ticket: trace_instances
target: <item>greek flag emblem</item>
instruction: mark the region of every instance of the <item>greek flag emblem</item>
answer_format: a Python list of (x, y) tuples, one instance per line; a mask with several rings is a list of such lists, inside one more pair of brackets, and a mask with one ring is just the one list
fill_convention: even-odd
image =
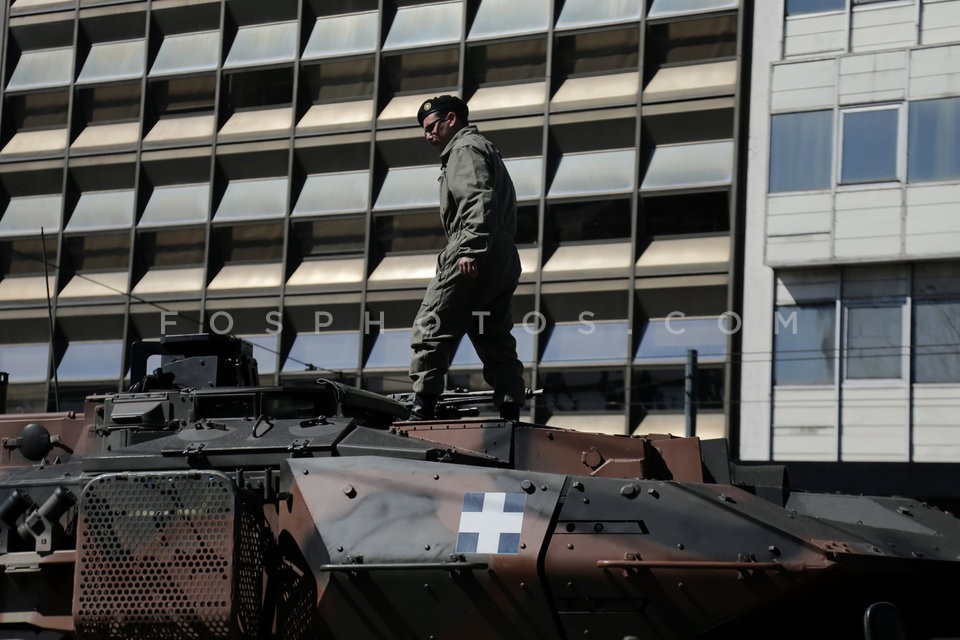
[(522, 493), (487, 492), (465, 492), (456, 548), (456, 553), (513, 554), (519, 553), (520, 538), (526, 494)]

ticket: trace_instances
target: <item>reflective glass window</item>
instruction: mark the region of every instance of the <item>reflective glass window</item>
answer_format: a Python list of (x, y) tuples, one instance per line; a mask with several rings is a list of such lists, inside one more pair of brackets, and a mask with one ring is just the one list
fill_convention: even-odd
[(187, 73), (215, 69), (218, 63), (220, 39), (219, 31), (181, 34), (165, 36), (150, 71), (150, 76), (157, 76), (178, 73)]
[(781, 192), (826, 189), (831, 186), (832, 139), (832, 110), (774, 115), (771, 122), (771, 139), (769, 189), (770, 193)]
[(303, 59), (351, 55), (375, 50), (380, 17), (378, 12), (364, 12), (330, 17), (318, 18), (302, 55)]
[(27, 90), (50, 87), (69, 85), (72, 75), (73, 49), (69, 48), (51, 49), (39, 51), (25, 51), (21, 56), (11, 76), (7, 86), (7, 91)]
[(636, 153), (633, 149), (621, 150), (563, 154), (550, 188), (549, 195), (553, 197), (592, 194), (621, 193), (635, 189), (636, 169)]
[(121, 369), (123, 345), (122, 341), (74, 341), (69, 344), (58, 366), (57, 371), (59, 381), (64, 382), (90, 380), (118, 380), (121, 375)]
[[(535, 336), (532, 330), (528, 331), (521, 325), (515, 325), (511, 331), (511, 335), (515, 338), (518, 358), (523, 364), (531, 364), (535, 359), (534, 348)], [(476, 352), (470, 339), (465, 336), (461, 341), (455, 354), (451, 366), (458, 367), (474, 367), (478, 368), (482, 366), (482, 362)]]
[(542, 189), (543, 171), (543, 162), (541, 158), (515, 158), (513, 159), (505, 159), (504, 163), (513, 182), (517, 199), (522, 200), (539, 198)]
[(654, 0), (652, 5), (647, 15), (648, 19), (664, 18), (682, 15), (700, 13), (716, 10), (735, 9), (739, 6), (739, 0)]
[(775, 384), (786, 385), (828, 385), (834, 383), (836, 339), (836, 312), (834, 303), (821, 305), (783, 306), (777, 308), (774, 320), (774, 372)]
[(647, 362), (670, 363), (686, 361), (689, 350), (696, 350), (698, 361), (716, 361), (725, 358), (728, 336), (723, 332), (736, 330), (735, 320), (731, 318), (694, 318), (672, 317), (668, 319), (648, 320), (641, 330), (641, 336), (635, 358), (636, 363)]
[(819, 12), (836, 11), (840, 11), (846, 9), (846, 0), (786, 0), (786, 15), (788, 16)]
[(733, 141), (717, 141), (697, 144), (665, 145), (656, 147), (643, 179), (642, 189), (646, 191), (657, 189), (667, 189), (686, 187), (728, 185), (732, 178), (734, 147)]
[[(312, 371), (311, 366), (335, 371), (346, 370), (353, 370), (357, 369), (361, 334), (357, 331), (298, 334), (283, 367), (283, 373), (290, 373)], [(318, 370), (318, 375), (326, 372)]]
[(282, 217), (286, 212), (287, 190), (288, 179), (284, 177), (249, 180), (236, 180), (230, 181), (216, 212), (214, 219), (218, 221), (244, 219)]
[(405, 167), (394, 168), (388, 171), (376, 200), (375, 209), (405, 209), (421, 207), (437, 208), (439, 206), (438, 183), (440, 168), (434, 164), (427, 166)]
[(960, 329), (956, 320), (960, 317), (960, 302), (952, 301), (917, 301), (913, 310), (914, 334), (914, 357), (913, 361), (914, 381), (920, 383), (955, 383), (960, 381)]
[(411, 351), (410, 343), (411, 330), (386, 330), (376, 336), (365, 366), (368, 370), (374, 368), (387, 369), (407, 369), (410, 363)]
[(58, 195), (40, 195), (11, 198), (10, 202), (0, 218), (0, 235), (25, 235), (39, 233), (41, 228), (47, 233), (56, 233), (60, 227), (61, 212), (63, 199)]
[(210, 184), (190, 184), (188, 185), (173, 185), (156, 187), (150, 197), (140, 221), (139, 226), (153, 226), (187, 222), (201, 222), (207, 220), (209, 208)]
[(897, 179), (897, 148), (899, 108), (844, 112), (842, 121), (843, 127), (841, 182), (845, 184), (871, 182)]
[(455, 2), (450, 2), (399, 7), (383, 46), (384, 50), (443, 43), (459, 40), (462, 28), (462, 15), (464, 3), (459, 0)]
[(258, 372), (262, 375), (270, 375), (276, 373), (278, 369), (277, 335), (239, 335), (239, 337), (253, 345), (252, 355), (257, 362)]
[(902, 324), (902, 305), (889, 306), (851, 307), (847, 308), (847, 336), (845, 358), (847, 379), (898, 379), (902, 377), (902, 349), (903, 345)]
[(944, 180), (960, 177), (960, 97), (912, 102), (909, 105), (908, 156), (908, 181), (913, 182)]
[(625, 361), (627, 356), (627, 322), (597, 322), (590, 320), (591, 315), (586, 315), (583, 322), (573, 323), (557, 323), (549, 332), (541, 361), (545, 363), (569, 363), (590, 364)]
[(564, 29), (599, 24), (612, 23), (639, 19), (641, 0), (606, 0), (601, 2), (596, 0), (565, 0), (556, 24), (557, 29)]
[(308, 175), (293, 210), (293, 216), (317, 214), (362, 212), (366, 210), (369, 198), (369, 171), (358, 171), (328, 174)]
[(145, 50), (145, 40), (139, 39), (129, 41), (97, 43), (92, 46), (77, 80), (78, 84), (136, 78), (143, 74)]
[(541, 31), (545, 31), (548, 27), (550, 4), (549, 0), (524, 0), (520, 2), (513, 0), (482, 0), (470, 29), (468, 39), (475, 39), (496, 37)]
[(262, 24), (240, 27), (224, 63), (224, 67), (235, 67), (266, 64), (291, 61), (295, 59), (298, 25), (295, 21), (269, 24)]
[(82, 193), (65, 229), (70, 232), (125, 227), (132, 225), (135, 197), (133, 189), (119, 191), (99, 191)]
[(47, 380), (50, 354), (50, 348), (48, 344), (0, 344), (0, 370), (9, 373), (9, 383), (14, 384), (33, 382), (41, 382)]

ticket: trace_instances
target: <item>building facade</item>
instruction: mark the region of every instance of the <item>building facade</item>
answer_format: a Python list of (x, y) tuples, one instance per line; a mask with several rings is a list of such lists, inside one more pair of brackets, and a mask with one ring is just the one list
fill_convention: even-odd
[(960, 218), (960, 3), (955, 0), (789, 0), (755, 3), (745, 252), (743, 366), (739, 452), (743, 459), (789, 461), (805, 481), (845, 490), (920, 490), (929, 495), (956, 493), (956, 461), (960, 461), (960, 427), (955, 417), (960, 398)]
[[(402, 0), (13, 0), (5, 6), (0, 115), (0, 370), (10, 371), (10, 411), (76, 407), (83, 394), (125, 387), (131, 344), (167, 333), (230, 332), (253, 341), (264, 383), (333, 377), (376, 391), (408, 391), (409, 329), (443, 240), (437, 214), (438, 158), (416, 125), (415, 111), (424, 98), (450, 92), (467, 100), (473, 121), (498, 145), (517, 186), (523, 275), (514, 303), (515, 332), (530, 386), (546, 390), (531, 408), (531, 419), (616, 433), (683, 431), (684, 364), (689, 349), (699, 353), (699, 436), (725, 435), (735, 394), (731, 353), (737, 352), (741, 273), (742, 172), (747, 16), (737, 0), (445, 0), (433, 2)], [(455, 358), (449, 385), (481, 388), (478, 358), (465, 342)]]

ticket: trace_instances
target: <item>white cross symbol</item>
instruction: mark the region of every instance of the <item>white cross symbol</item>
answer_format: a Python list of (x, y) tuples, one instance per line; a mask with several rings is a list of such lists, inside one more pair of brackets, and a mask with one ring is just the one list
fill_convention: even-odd
[(459, 529), (460, 533), (478, 533), (478, 539), (476, 553), (499, 553), (500, 535), (504, 533), (520, 534), (522, 529), (523, 512), (504, 512), (506, 493), (491, 492), (484, 494), (482, 511), (478, 512), (462, 511)]

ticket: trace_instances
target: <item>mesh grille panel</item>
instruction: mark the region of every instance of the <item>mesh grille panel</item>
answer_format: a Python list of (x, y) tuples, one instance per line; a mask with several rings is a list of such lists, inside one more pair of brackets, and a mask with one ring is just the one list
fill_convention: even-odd
[(238, 546), (237, 578), (239, 610), (239, 622), (246, 638), (257, 638), (269, 635), (267, 629), (260, 629), (261, 620), (262, 584), (264, 568), (263, 560), (267, 553), (267, 538), (260, 523), (254, 515), (254, 509), (247, 508), (242, 510), (240, 517), (240, 532)]
[(112, 640), (139, 638), (162, 640), (189, 638), (231, 638), (233, 614), (232, 588), (235, 552), (237, 497), (230, 479), (218, 473), (107, 474), (92, 481), (83, 492), (78, 530), (74, 612), (77, 629), (84, 638)]

